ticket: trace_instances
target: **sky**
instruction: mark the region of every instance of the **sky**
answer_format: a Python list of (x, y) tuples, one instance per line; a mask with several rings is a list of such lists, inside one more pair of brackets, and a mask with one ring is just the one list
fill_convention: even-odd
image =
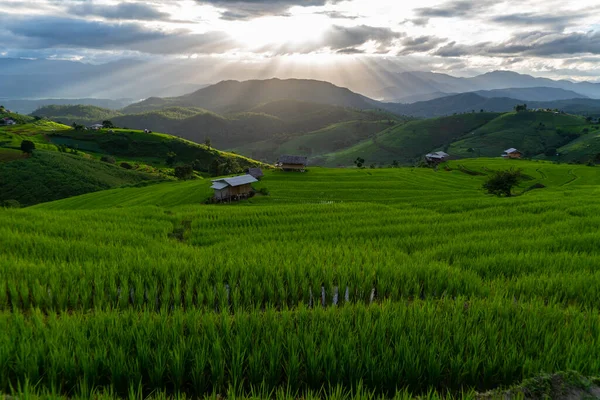
[(0, 0), (0, 57), (75, 60), (90, 63), (104, 63), (124, 59), (197, 61), (199, 66), (223, 66), (210, 69), (211, 76), (197, 79), (212, 80), (234, 68), (268, 69), (273, 75), (307, 74), (311, 69), (350, 74), (362, 70), (421, 70), (447, 73), (456, 76), (470, 76), (494, 70), (508, 70), (556, 79), (600, 81), (600, 37), (599, 0), (350, 0), (135, 0), (125, 1), (103, 0)]

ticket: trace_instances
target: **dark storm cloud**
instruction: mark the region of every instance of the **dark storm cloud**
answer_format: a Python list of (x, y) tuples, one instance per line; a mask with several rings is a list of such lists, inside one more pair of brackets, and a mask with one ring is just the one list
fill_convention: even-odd
[(335, 3), (341, 0), (196, 0), (201, 4), (208, 4), (227, 10), (222, 14), (222, 18), (228, 20), (243, 20), (270, 15), (287, 15), (287, 11), (294, 6), (301, 6), (305, 7), (314, 6), (322, 6), (328, 3)]
[(441, 47), (435, 51), (434, 55), (445, 57), (459, 57), (469, 55), (477, 50), (471, 46), (463, 45), (456, 43), (458, 42), (453, 41)]
[(407, 37), (402, 40), (401, 43), (403, 45), (403, 49), (397, 54), (402, 55), (406, 55), (414, 53), (421, 53), (430, 51), (434, 49), (439, 45), (446, 42), (448, 40), (434, 36), (420, 36), (418, 37)]
[(136, 20), (164, 20), (168, 18), (169, 14), (157, 10), (149, 4), (141, 3), (121, 3), (117, 5), (100, 5), (91, 3), (72, 4), (67, 10), (71, 14), (81, 16), (97, 16), (109, 19)]
[(493, 46), (489, 49), (489, 53), (494, 54), (511, 54), (518, 53), (522, 55), (545, 57), (562, 55), (583, 54), (600, 54), (600, 32), (577, 33), (577, 32), (565, 34), (561, 33), (533, 32), (522, 38), (514, 37), (510, 40), (502, 44)]
[(453, 1), (447, 2), (439, 6), (422, 8), (415, 9), (417, 16), (424, 18), (437, 17), (442, 18), (465, 17), (473, 17), (479, 15), (481, 11), (483, 11), (492, 5), (499, 3), (499, 1), (491, 0), (479, 0), (475, 1), (471, 0), (457, 0)]
[(556, 30), (560, 30), (577, 20), (587, 16), (584, 14), (574, 14), (566, 15), (562, 14), (558, 15), (531, 13), (515, 13), (513, 14), (501, 15), (491, 18), (490, 21), (509, 26), (526, 26), (539, 25), (549, 26)]
[(130, 50), (154, 54), (205, 53), (221, 53), (235, 48), (235, 44), (225, 32), (209, 32), (202, 34), (193, 34), (186, 30), (170, 31), (154, 30), (135, 23), (113, 23), (66, 18), (61, 18), (46, 16), (11, 18), (0, 16), (0, 25), (4, 30), (3, 36), (11, 39), (11, 47), (27, 49), (72, 48), (110, 50)]
[(395, 32), (388, 28), (363, 25), (352, 27), (345, 27), (334, 25), (324, 34), (323, 43), (325, 47), (329, 47), (335, 50), (351, 47), (356, 47), (371, 41), (376, 42), (379, 47), (387, 47), (391, 45), (394, 40), (403, 36), (402, 33)]
[(336, 53), (341, 54), (364, 54), (364, 51), (356, 48), (344, 48), (346, 49), (337, 50)]
[(482, 56), (519, 57), (551, 57), (581, 54), (600, 54), (600, 32), (577, 33), (560, 33), (535, 31), (524, 34), (516, 35), (506, 41), (498, 44), (488, 42), (471, 45), (462, 45), (455, 42), (451, 42), (437, 50), (434, 54), (441, 57)]

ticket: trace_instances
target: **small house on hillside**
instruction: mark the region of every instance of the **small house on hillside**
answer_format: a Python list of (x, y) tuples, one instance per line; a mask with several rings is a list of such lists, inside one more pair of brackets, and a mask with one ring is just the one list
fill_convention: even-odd
[(307, 164), (307, 157), (305, 156), (285, 155), (280, 156), (277, 164), (276, 165), (285, 171), (297, 171), (304, 172)]
[(211, 187), (214, 191), (214, 200), (218, 201), (237, 200), (250, 197), (253, 190), (251, 184), (257, 182), (257, 179), (250, 175), (246, 174), (246, 175), (217, 179), (212, 181), (213, 183)]
[(510, 148), (510, 149), (505, 150), (503, 154), (502, 155), (503, 158), (518, 159), (519, 159), (522, 157), (522, 153), (518, 150), (514, 148)]
[(425, 157), (427, 162), (432, 163), (440, 163), (445, 161), (449, 158), (449, 154), (446, 153), (442, 151), (431, 153), (425, 155)]
[(3, 119), (0, 119), (0, 125), (16, 125), (16, 122), (12, 119), (8, 117), (7, 117)]
[(99, 130), (103, 128), (103, 125), (101, 124), (94, 124), (90, 126), (87, 128), (94, 130)]
[(247, 168), (245, 172), (249, 175), (250, 175), (256, 179), (260, 180), (264, 175), (262, 169), (260, 168)]

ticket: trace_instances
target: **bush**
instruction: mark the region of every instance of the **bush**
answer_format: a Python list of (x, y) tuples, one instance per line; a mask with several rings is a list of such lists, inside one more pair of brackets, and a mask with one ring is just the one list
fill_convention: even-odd
[(489, 194), (493, 194), (497, 196), (504, 196), (509, 197), (513, 194), (511, 192), (512, 188), (520, 182), (522, 178), (522, 174), (520, 169), (518, 170), (510, 169), (512, 170), (497, 171), (484, 183), (483, 187)]
[(130, 164), (126, 162), (122, 162), (121, 164), (120, 162), (120, 167), (122, 167), (122, 168), (130, 170), (133, 169), (133, 166)]
[(0, 201), (0, 206), (6, 208), (20, 208), (21, 206), (21, 204), (16, 200), (11, 200), (13, 199), (9, 200)]
[(257, 192), (260, 193), (262, 195), (268, 196), (270, 193), (268, 189), (264, 187), (263, 188), (259, 188), (261, 189)]
[(105, 155), (100, 158), (101, 161), (111, 164), (115, 164), (116, 162), (116, 161), (114, 157)]
[(23, 153), (31, 154), (35, 148), (35, 143), (29, 140), (23, 140), (20, 147)]
[(185, 180), (191, 178), (193, 174), (193, 169), (191, 165), (179, 165), (181, 166), (176, 166), (174, 170), (175, 177), (176, 177), (181, 180)]

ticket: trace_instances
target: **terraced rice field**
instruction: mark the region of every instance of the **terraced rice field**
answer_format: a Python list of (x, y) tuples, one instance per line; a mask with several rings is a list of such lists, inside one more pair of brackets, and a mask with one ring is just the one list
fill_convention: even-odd
[[(237, 205), (201, 205), (209, 194), (210, 181), (177, 182), (99, 192), (21, 210), (0, 210), (0, 263), (0, 361), (0, 392), (77, 397), (207, 397), (348, 398), (473, 397), (474, 392), (512, 384), (540, 373), (573, 370), (592, 376), (600, 375), (600, 175), (596, 167), (490, 159), (452, 161), (447, 169), (312, 169), (305, 174), (270, 171), (256, 187), (268, 188), (270, 196), (258, 196)], [(509, 198), (490, 197), (480, 189), (487, 172), (519, 166), (529, 178), (515, 191), (524, 194)], [(546, 188), (524, 191), (539, 182)]]

